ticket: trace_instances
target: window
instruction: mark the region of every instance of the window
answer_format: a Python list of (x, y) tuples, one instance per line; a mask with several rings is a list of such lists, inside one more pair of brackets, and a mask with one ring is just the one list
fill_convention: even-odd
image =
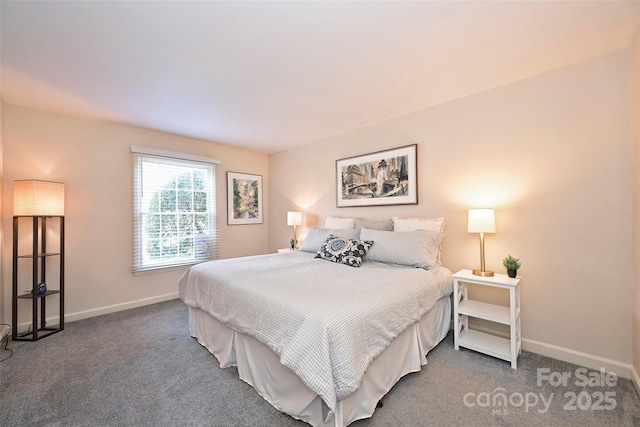
[(217, 252), (215, 164), (218, 160), (136, 147), (132, 147), (134, 168), (133, 261), (133, 273), (163, 268), (192, 264), (213, 259)]

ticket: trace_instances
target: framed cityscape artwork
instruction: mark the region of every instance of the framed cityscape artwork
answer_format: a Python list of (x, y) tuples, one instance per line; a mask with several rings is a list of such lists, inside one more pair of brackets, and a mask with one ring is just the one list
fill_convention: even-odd
[(336, 160), (336, 183), (337, 207), (375, 206), (384, 205), (417, 204), (417, 144)]

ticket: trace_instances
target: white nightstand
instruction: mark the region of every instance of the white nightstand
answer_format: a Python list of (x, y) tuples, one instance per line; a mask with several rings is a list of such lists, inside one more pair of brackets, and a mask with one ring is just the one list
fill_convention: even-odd
[(297, 249), (296, 250), (292, 250), (289, 248), (282, 248), (277, 250), (278, 253), (292, 253), (296, 251)]
[[(463, 347), (487, 354), (510, 362), (513, 369), (517, 369), (517, 358), (521, 350), (520, 290), (519, 283), (521, 277), (511, 278), (503, 274), (497, 274), (492, 277), (484, 277), (473, 275), (471, 270), (461, 270), (453, 275), (454, 281), (454, 346), (456, 350)], [(509, 307), (491, 304), (468, 299), (468, 284), (473, 284), (509, 290)], [(468, 328), (468, 317), (474, 317), (511, 326), (509, 339), (474, 330)]]

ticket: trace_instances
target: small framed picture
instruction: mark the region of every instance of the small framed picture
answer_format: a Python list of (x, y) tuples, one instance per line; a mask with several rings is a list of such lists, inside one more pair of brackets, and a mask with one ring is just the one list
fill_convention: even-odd
[(228, 205), (227, 221), (228, 225), (263, 224), (263, 197), (262, 176), (243, 173), (227, 172), (227, 207)]
[(417, 144), (342, 159), (336, 161), (336, 185), (337, 207), (375, 206), (384, 205), (417, 204)]

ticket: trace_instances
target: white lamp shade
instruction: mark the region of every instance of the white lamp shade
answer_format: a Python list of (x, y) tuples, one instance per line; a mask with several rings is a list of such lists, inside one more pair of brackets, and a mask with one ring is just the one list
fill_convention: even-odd
[(302, 224), (302, 213), (300, 212), (289, 211), (287, 214), (287, 225), (290, 226), (297, 226)]
[(35, 180), (18, 180), (14, 181), (13, 192), (13, 216), (64, 216), (64, 183)]
[(468, 233), (495, 233), (495, 216), (494, 209), (470, 209), (468, 212)]

